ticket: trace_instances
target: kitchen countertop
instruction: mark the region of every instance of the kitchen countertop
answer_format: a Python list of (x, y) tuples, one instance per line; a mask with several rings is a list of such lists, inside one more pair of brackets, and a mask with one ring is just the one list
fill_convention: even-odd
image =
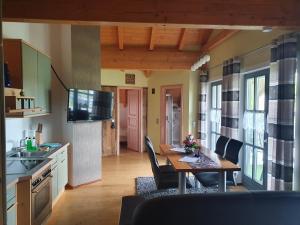
[[(49, 158), (51, 155), (57, 152), (64, 147), (68, 146), (69, 144), (68, 142), (67, 144), (63, 144), (59, 147), (55, 148), (51, 150), (46, 154), (41, 157), (28, 157), (20, 158), (10, 157), (8, 156), (12, 155), (16, 153), (16, 151), (11, 151), (7, 152), (7, 165), (6, 184), (7, 188), (13, 185), (22, 180), (31, 179), (35, 176), (36, 172), (37, 173), (44, 168), (50, 163), (52, 159)], [(39, 163), (39, 164), (32, 168), (28, 170), (25, 169), (23, 164), (21, 160), (32, 160), (43, 161)]]

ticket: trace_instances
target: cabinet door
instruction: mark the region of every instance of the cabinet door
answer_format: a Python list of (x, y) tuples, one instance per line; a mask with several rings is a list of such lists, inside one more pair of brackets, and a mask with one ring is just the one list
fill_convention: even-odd
[(7, 211), (7, 225), (16, 225), (17, 223), (17, 217), (16, 204), (14, 204), (14, 205), (10, 207)]
[(65, 186), (68, 182), (68, 165), (67, 150), (65, 150), (61, 152), (59, 156), (58, 177), (58, 191), (60, 192)]
[(53, 168), (52, 169), (52, 177), (53, 175), (52, 180), (52, 201), (54, 201), (58, 195), (58, 170), (57, 166)]
[(51, 63), (50, 59), (46, 56), (38, 52), (37, 60), (37, 88), (36, 105), (37, 107), (41, 107), (44, 112), (50, 112), (50, 107), (51, 87)]
[(23, 88), (25, 96), (36, 97), (37, 95), (37, 51), (29, 46), (23, 43), (22, 46), (22, 59), (23, 79)]

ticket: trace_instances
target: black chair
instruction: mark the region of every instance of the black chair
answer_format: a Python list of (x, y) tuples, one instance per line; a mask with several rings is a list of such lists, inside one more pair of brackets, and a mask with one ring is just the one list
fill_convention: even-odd
[[(178, 174), (173, 168), (171, 165), (159, 165), (152, 143), (149, 137), (145, 137), (145, 143), (146, 147), (149, 157), (151, 165), (152, 170), (157, 188), (158, 189), (178, 188)], [(187, 188), (190, 188), (191, 186), (190, 182), (187, 179)]]
[[(238, 162), (239, 157), (239, 152), (243, 144), (243, 143), (237, 140), (233, 139), (231, 139), (228, 143), (226, 148), (225, 159), (230, 161), (235, 164), (239, 163)], [(194, 174), (196, 179), (205, 187), (209, 187), (218, 185), (219, 173), (217, 172), (204, 172), (200, 173)], [(226, 177), (227, 185), (236, 185), (236, 177), (234, 172), (232, 171), (228, 171)]]
[(217, 154), (222, 157), (224, 157), (226, 145), (228, 143), (229, 139), (228, 137), (224, 136), (221, 135), (218, 139), (216, 143), (215, 152)]

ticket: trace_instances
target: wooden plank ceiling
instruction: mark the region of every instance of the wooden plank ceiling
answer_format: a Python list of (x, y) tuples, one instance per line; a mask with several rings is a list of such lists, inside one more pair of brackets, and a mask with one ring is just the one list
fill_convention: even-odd
[(156, 24), (190, 25), (197, 26), (206, 25), (213, 26), (218, 25), (247, 27), (250, 26), (300, 26), (300, 0), (193, 0), (129, 0), (111, 0), (107, 1), (95, 0), (42, 0), (3, 0), (3, 19), (13, 21), (32, 21), (37, 22), (46, 21), (83, 24), (86, 23), (98, 24), (111, 23), (133, 23)]
[(119, 69), (137, 69), (146, 71), (153, 70), (165, 70), (180, 69), (189, 70), (194, 63), (204, 54), (221, 44), (230, 37), (238, 32), (238, 30), (223, 30), (201, 29), (165, 27), (145, 26), (102, 26), (100, 35), (101, 41), (101, 62), (102, 68)]

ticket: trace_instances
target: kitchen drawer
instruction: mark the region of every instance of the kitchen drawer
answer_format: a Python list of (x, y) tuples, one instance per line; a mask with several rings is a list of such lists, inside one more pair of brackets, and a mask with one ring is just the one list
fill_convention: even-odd
[(68, 155), (66, 154), (68, 154), (67, 149), (65, 149), (59, 153), (58, 158), (60, 162), (61, 162), (67, 159)]

